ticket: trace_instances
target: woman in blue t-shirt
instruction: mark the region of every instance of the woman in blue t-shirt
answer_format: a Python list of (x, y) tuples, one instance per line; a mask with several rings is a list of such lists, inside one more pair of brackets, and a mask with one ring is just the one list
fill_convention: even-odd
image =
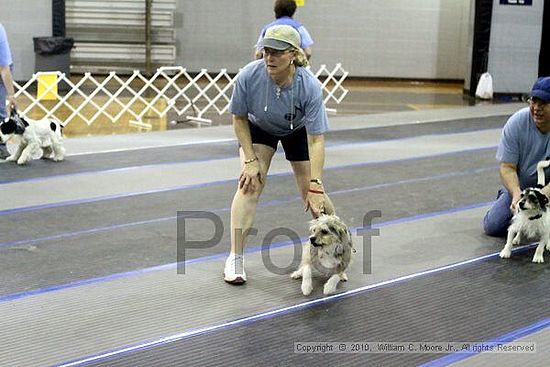
[(224, 278), (228, 283), (241, 284), (246, 281), (243, 256), (244, 238), (253, 224), (258, 200), (266, 181), (266, 176), (279, 141), (281, 141), (287, 159), (291, 164), (300, 193), (304, 201), (306, 210), (310, 210), (314, 218), (323, 213), (330, 214), (334, 212), (333, 206), (325, 191), (321, 180), (323, 171), (325, 154), (324, 133), (329, 130), (328, 120), (324, 105), (321, 85), (316, 77), (306, 68), (307, 59), (300, 46), (300, 34), (290, 25), (277, 25), (267, 29), (266, 33), (259, 45), (263, 51), (263, 59), (254, 61), (245, 66), (237, 76), (229, 109), (233, 116), (233, 125), (240, 145), (241, 171), (238, 188), (233, 200), (231, 211), (231, 251), (225, 265)]
[[(13, 85), (13, 78), (11, 73), (12, 63), (12, 57), (6, 33), (2, 24), (0, 22), (0, 121), (3, 121), (11, 112), (12, 108), (16, 107), (15, 93)], [(4, 144), (0, 141), (0, 159), (4, 159), (9, 155)], [(6, 99), (8, 103), (6, 105)]]

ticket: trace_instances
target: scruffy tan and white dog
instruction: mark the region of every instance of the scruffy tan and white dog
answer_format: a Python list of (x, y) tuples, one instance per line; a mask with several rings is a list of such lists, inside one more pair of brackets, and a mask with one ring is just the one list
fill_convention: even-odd
[(314, 267), (324, 274), (330, 275), (330, 277), (324, 285), (324, 289), (323, 293), (326, 295), (334, 293), (339, 282), (349, 280), (345, 272), (351, 260), (352, 252), (354, 252), (351, 234), (344, 222), (337, 215), (327, 215), (323, 214), (318, 218), (310, 221), (310, 233), (309, 242), (303, 244), (301, 263), (298, 270), (291, 274), (291, 278), (296, 279), (302, 278), (301, 290), (304, 295), (308, 295), (313, 291), (312, 280), (312, 268)]
[(20, 165), (26, 164), (36, 155), (41, 153), (42, 157), (58, 161), (64, 160), (65, 150), (61, 133), (61, 126), (58, 121), (45, 119), (39, 120), (26, 119), (19, 116), (15, 110), (10, 116), (0, 123), (0, 138), (4, 143), (13, 138), (20, 140), (16, 149), (5, 161), (16, 161)]

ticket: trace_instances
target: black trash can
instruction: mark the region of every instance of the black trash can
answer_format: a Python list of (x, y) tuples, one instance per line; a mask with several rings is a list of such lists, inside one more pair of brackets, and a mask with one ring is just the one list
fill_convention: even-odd
[(64, 73), (68, 78), (70, 75), (70, 52), (74, 44), (73, 38), (63, 37), (34, 37), (35, 65), (35, 72), (42, 71), (59, 71)]

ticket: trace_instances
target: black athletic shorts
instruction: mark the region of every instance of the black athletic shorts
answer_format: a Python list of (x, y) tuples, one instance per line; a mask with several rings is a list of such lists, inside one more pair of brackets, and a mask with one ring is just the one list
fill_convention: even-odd
[(293, 131), (291, 134), (281, 137), (275, 136), (261, 129), (249, 122), (250, 131), (253, 144), (261, 144), (269, 146), (276, 150), (279, 140), (281, 143), (285, 152), (285, 156), (288, 161), (309, 161), (308, 147), (307, 134), (305, 126)]

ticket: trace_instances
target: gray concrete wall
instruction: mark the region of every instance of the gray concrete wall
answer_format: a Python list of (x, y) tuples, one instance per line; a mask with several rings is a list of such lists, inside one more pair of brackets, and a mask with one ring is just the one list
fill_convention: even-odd
[(21, 81), (30, 79), (34, 71), (34, 62), (33, 37), (46, 36), (52, 36), (52, 18), (51, 1), (47, 0), (0, 0), (0, 21), (5, 27), (8, 37), (14, 61), (14, 78)]
[[(330, 65), (340, 62), (352, 76), (367, 77), (416, 78), (437, 79), (464, 79), (464, 61), (470, 0), (426, 0), (420, 1), (398, 0), (373, 1), (355, 0), (306, 0), (305, 6), (298, 8), (296, 18), (304, 23), (315, 40), (312, 64), (315, 69), (322, 63)], [(206, 0), (196, 1), (178, 0), (176, 19), (178, 54), (176, 62), (191, 71), (198, 71), (203, 68), (214, 70), (225, 68), (234, 73), (250, 60), (258, 33), (262, 26), (273, 19), (273, 0)], [(43, 0), (0, 0), (0, 19), (7, 29), (16, 62), (15, 79), (28, 79), (34, 70), (33, 36), (51, 36), (51, 2)]]
[[(471, 11), (474, 0), (375, 0), (305, 0), (305, 7), (299, 7), (295, 18), (304, 23), (315, 40), (312, 63), (315, 70), (322, 62), (330, 66), (340, 61), (351, 76), (372, 77), (443, 79), (469, 79), (473, 20)], [(225, 68), (234, 73), (251, 59), (254, 45), (261, 27), (273, 19), (272, 0), (203, 0), (199, 1), (177, 0), (176, 22), (178, 55), (176, 63), (194, 72), (204, 68), (214, 71)], [(542, 1), (534, 1), (532, 7), (502, 6), (495, 0), (489, 64), (497, 92), (522, 92), (529, 88), (536, 75), (542, 16)], [(22, 80), (30, 78), (34, 70), (33, 36), (51, 36), (51, 0), (0, 0), (0, 19), (7, 31), (15, 61), (15, 79)]]
[(520, 6), (500, 5), (499, 1), (494, 0), (493, 7), (488, 68), (493, 78), (494, 91), (498, 93), (524, 93), (529, 91), (538, 75), (538, 61), (541, 41), (543, 6), (543, 0), (534, 0), (532, 6)]
[[(463, 79), (465, 74), (464, 61), (468, 32), (468, 26), (471, 0), (424, 0), (420, 1), (400, 0), (369, 1), (361, 0), (305, 0), (305, 7), (299, 7), (295, 18), (305, 24), (315, 41), (312, 62), (314, 69), (322, 63), (332, 65), (340, 61), (352, 76), (370, 77), (445, 79)], [(178, 0), (177, 33), (178, 54), (177, 63), (195, 72), (203, 68), (211, 70), (225, 68), (234, 73), (250, 59), (260, 28), (273, 19), (273, 0), (208, 0), (196, 1)]]

